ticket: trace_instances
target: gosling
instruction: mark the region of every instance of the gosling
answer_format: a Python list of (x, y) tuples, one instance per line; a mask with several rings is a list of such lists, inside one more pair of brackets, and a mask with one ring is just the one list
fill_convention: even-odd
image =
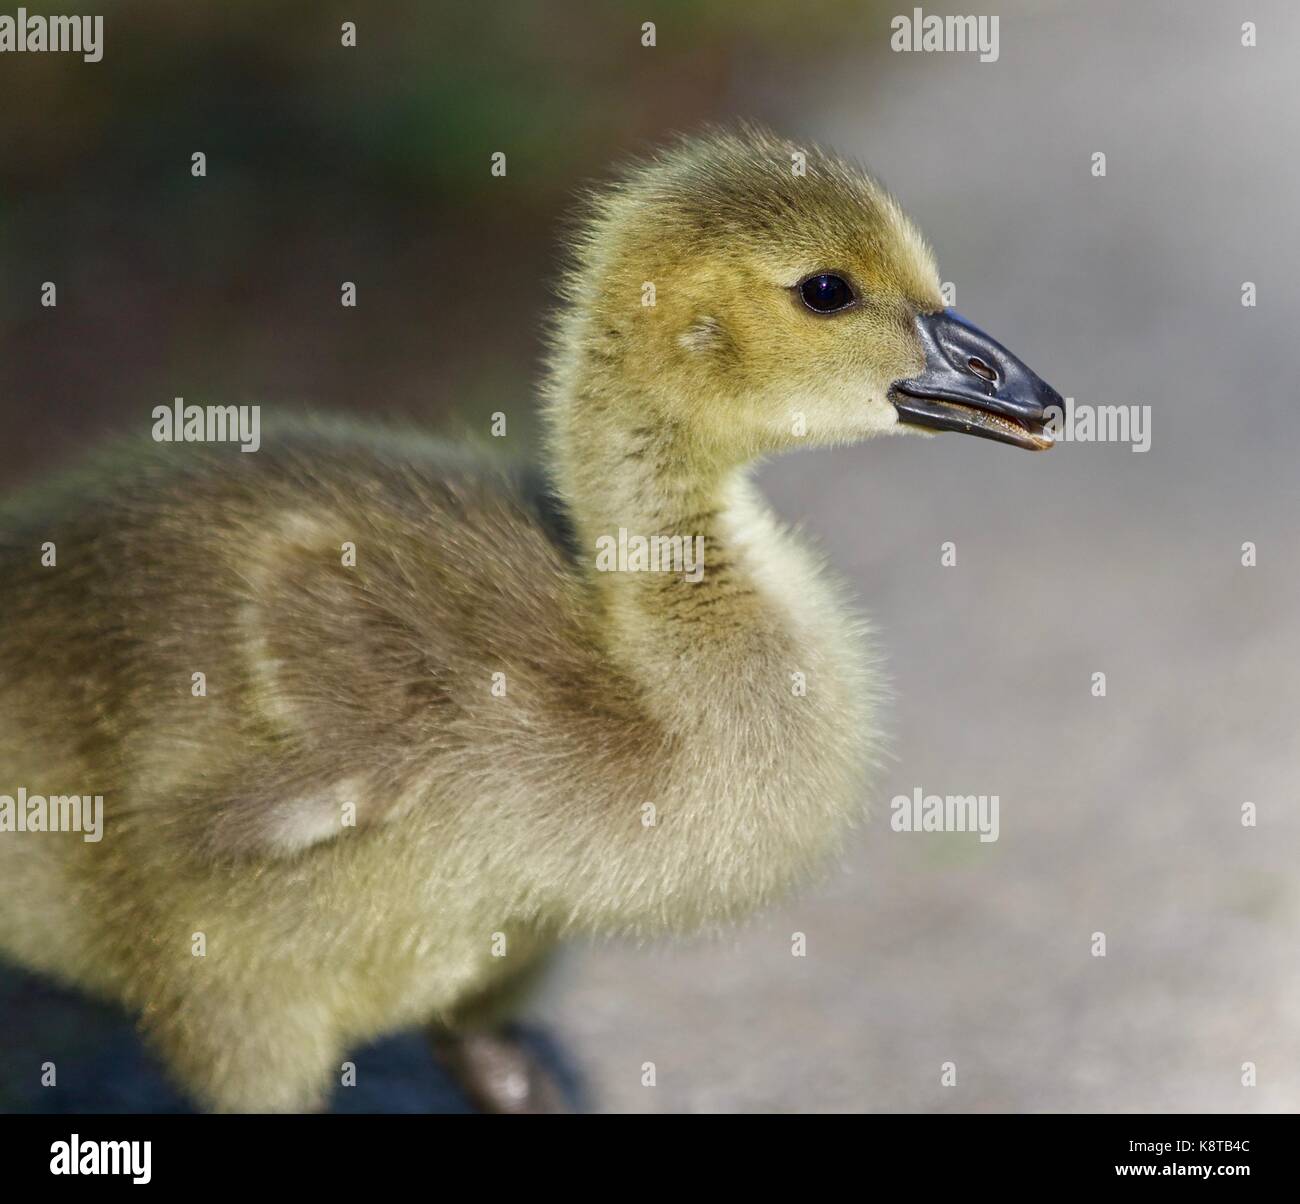
[[(205, 1110), (300, 1111), (325, 1107), (351, 1049), (392, 1030), (422, 1024), (483, 1108), (521, 1112), (563, 1105), (508, 1027), (512, 1006), (567, 934), (659, 935), (721, 925), (776, 899), (832, 852), (860, 812), (877, 744), (877, 691), (867, 630), (817, 556), (768, 512), (746, 470), (767, 453), (907, 432), (959, 431), (1025, 448), (1046, 448), (1057, 394), (1004, 347), (944, 306), (932, 254), (909, 219), (879, 185), (836, 156), (748, 128), (681, 140), (592, 198), (563, 288), (545, 391), (546, 460), (540, 480), (480, 452), (412, 433), (337, 422), (266, 424), (261, 450), (142, 441), (111, 446), (79, 471), (9, 501), (0, 518), (0, 949), (23, 965), (124, 1004), (180, 1085)], [(103, 839), (31, 830), (18, 796), (102, 795)]]

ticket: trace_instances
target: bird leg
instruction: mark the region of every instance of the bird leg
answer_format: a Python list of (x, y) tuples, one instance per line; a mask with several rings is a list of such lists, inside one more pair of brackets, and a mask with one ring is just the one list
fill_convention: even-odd
[(528, 1047), (517, 1028), (509, 1027), (463, 1033), (435, 1027), (430, 1034), (435, 1055), (462, 1088), (473, 1104), (482, 1111), (499, 1114), (540, 1114), (567, 1113), (570, 1109), (563, 1092), (555, 1078)]
[(426, 1030), (435, 1056), (458, 1083), (475, 1106), (486, 1112), (502, 1114), (566, 1113), (572, 1110), (562, 1085), (513, 1018), (550, 964), (549, 949), (531, 952), (518, 967), (464, 998), (458, 1005), (432, 1022)]

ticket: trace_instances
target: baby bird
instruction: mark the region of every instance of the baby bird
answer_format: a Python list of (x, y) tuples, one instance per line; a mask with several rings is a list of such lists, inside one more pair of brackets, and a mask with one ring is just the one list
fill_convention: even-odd
[[(266, 424), (256, 455), (233, 446), (128, 441), (4, 506), (0, 527), (0, 950), (22, 964), (121, 1003), (198, 1106), (227, 1112), (323, 1108), (351, 1050), (388, 1031), (424, 1024), (483, 1107), (519, 1111), (558, 1105), (553, 1091), (503, 1028), (513, 1002), (566, 934), (658, 935), (725, 923), (775, 899), (825, 858), (859, 814), (878, 736), (872, 654), (864, 625), (815, 554), (769, 513), (746, 473), (756, 458), (790, 448), (848, 443), (881, 434), (957, 430), (1027, 448), (1049, 447), (1048, 411), (1061, 398), (1002, 346), (944, 306), (932, 254), (901, 208), (876, 183), (834, 155), (748, 128), (679, 141), (593, 197), (562, 291), (545, 394), (547, 453), (542, 479), (423, 435), (340, 422)], [(103, 796), (102, 840), (15, 823), (24, 797)]]

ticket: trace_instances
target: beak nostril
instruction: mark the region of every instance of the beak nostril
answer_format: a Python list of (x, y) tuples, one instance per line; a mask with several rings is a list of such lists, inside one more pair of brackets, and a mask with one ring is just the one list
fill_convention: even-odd
[(989, 365), (980, 358), (972, 356), (968, 360), (968, 366), (972, 372), (979, 376), (986, 381), (992, 382), (996, 381), (997, 377), (996, 371)]

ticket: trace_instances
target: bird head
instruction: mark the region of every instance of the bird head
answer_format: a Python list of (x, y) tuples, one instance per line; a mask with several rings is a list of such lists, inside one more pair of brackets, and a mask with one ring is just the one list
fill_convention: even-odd
[(569, 304), (564, 341), (580, 350), (587, 403), (612, 408), (625, 396), (636, 409), (625, 420), (665, 426), (693, 448), (742, 459), (799, 445), (855, 442), (879, 433), (958, 431), (1030, 449), (1051, 447), (1048, 408), (1063, 405), (1062, 398), (1002, 344), (944, 305), (933, 254), (900, 205), (869, 176), (833, 154), (746, 127), (686, 139), (628, 170), (618, 183), (595, 196), (565, 289)]

